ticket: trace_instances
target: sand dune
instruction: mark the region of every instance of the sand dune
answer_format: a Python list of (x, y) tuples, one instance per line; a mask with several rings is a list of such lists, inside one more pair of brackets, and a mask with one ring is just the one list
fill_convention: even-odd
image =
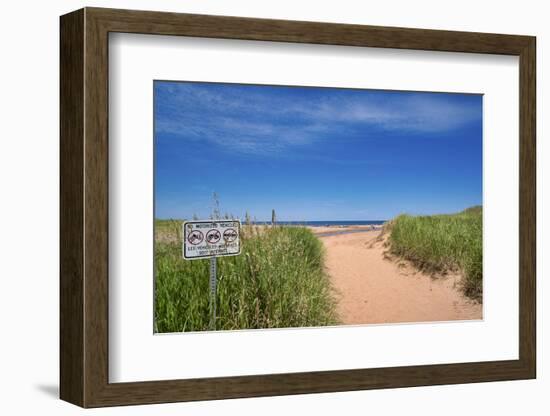
[(393, 323), (482, 319), (482, 305), (465, 298), (459, 290), (460, 278), (457, 274), (433, 277), (418, 271), (406, 262), (388, 259), (382, 241), (377, 241), (380, 231), (358, 233), (321, 237), (327, 251), (327, 267), (339, 301), (338, 310), (342, 323), (347, 324)]

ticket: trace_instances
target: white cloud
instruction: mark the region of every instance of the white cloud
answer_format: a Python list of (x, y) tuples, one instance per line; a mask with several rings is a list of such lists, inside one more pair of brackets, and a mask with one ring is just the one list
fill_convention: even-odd
[(367, 91), (347, 93), (341, 90), (321, 89), (317, 95), (306, 94), (289, 99), (285, 94), (262, 94), (260, 87), (247, 87), (236, 85), (218, 87), (209, 84), (165, 83), (158, 90), (156, 100), (156, 132), (181, 136), (189, 140), (205, 140), (219, 146), (226, 146), (243, 153), (279, 153), (291, 147), (306, 145), (344, 133), (369, 135), (373, 133), (396, 132), (419, 134), (435, 134), (449, 132), (481, 119), (480, 106), (454, 99), (449, 94), (416, 93), (402, 94)]

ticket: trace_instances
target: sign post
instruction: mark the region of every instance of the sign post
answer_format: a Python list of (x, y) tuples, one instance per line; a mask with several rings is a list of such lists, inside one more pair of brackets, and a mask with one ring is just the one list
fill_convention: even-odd
[(217, 278), (216, 274), (217, 270), (217, 257), (211, 257), (210, 260), (210, 303), (209, 301), (210, 307), (210, 313), (209, 330), (216, 330), (216, 310), (217, 302), (216, 298), (217, 286)]
[(239, 255), (241, 250), (240, 245), (240, 220), (207, 220), (205, 221), (189, 221), (183, 223), (183, 257), (188, 260), (201, 259), (210, 258), (209, 301), (209, 307), (210, 311), (209, 322), (209, 326), (210, 330), (216, 330), (217, 288), (217, 257), (230, 256)]

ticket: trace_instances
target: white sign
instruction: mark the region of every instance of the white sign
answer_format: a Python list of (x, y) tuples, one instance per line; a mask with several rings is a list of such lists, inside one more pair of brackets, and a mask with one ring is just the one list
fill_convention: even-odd
[(186, 259), (193, 259), (226, 256), (232, 256), (240, 254), (240, 220), (206, 220), (204, 221), (189, 221), (183, 223), (183, 257)]

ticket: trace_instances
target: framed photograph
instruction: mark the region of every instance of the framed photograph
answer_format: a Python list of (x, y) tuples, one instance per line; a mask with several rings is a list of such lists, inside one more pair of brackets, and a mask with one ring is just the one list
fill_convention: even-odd
[(536, 154), (535, 37), (92, 8), (84, 8), (61, 17), (61, 137), (60, 398), (83, 407), (93, 407), (525, 379), (536, 377), (535, 288)]

